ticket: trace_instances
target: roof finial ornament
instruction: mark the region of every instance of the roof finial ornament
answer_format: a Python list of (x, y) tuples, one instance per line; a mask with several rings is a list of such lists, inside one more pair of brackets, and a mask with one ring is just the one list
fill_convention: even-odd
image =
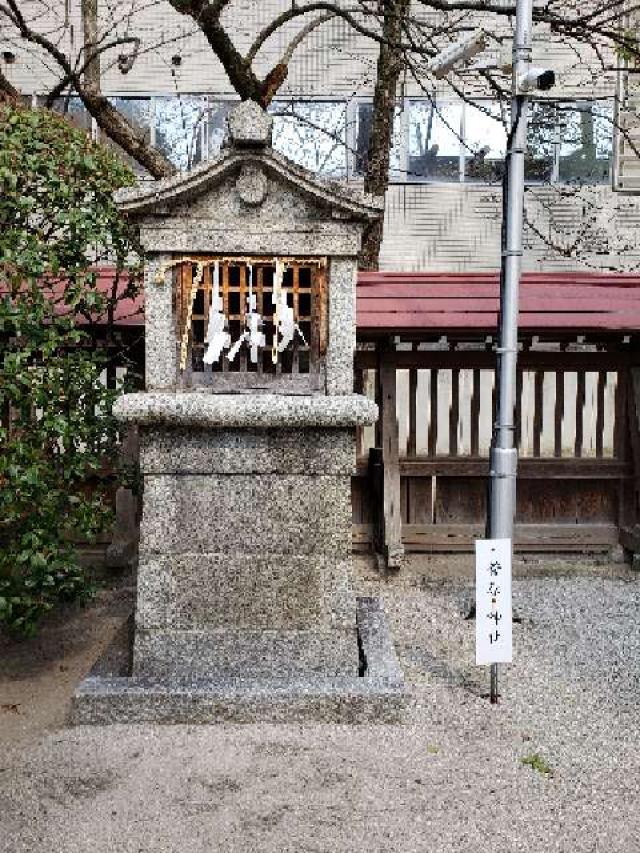
[(245, 100), (230, 112), (228, 119), (229, 130), (231, 142), (234, 147), (247, 148), (263, 148), (271, 145), (273, 118), (254, 101)]

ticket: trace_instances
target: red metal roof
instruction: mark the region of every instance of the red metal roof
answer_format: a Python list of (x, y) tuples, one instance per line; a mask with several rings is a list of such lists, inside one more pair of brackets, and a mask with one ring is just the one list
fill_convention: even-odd
[[(357, 331), (362, 335), (413, 333), (437, 331), (491, 333), (497, 329), (499, 301), (499, 273), (438, 273), (360, 272), (357, 284)], [(579, 334), (592, 331), (613, 331), (630, 332), (640, 330), (640, 275), (559, 272), (555, 273), (524, 273), (520, 293), (520, 328), (529, 332), (549, 330)], [(144, 322), (144, 303), (142, 294), (135, 299), (123, 299), (117, 304), (116, 321), (119, 326), (142, 326)], [(113, 280), (113, 269), (106, 267), (98, 269), (98, 287), (106, 292), (110, 290)]]
[[(121, 297), (115, 302), (114, 317), (115, 324), (119, 326), (144, 326), (144, 302), (143, 295), (139, 294), (135, 299)], [(42, 282), (42, 288), (48, 298), (56, 304), (56, 311), (61, 315), (68, 314), (69, 310), (63, 301), (64, 290), (66, 281), (58, 279), (53, 279)], [(97, 274), (96, 283), (96, 289), (107, 296), (111, 296), (115, 278), (115, 267), (104, 266), (94, 269)], [(122, 275), (117, 284), (116, 296), (120, 296), (125, 292), (127, 285), (126, 276)], [(5, 285), (0, 284), (0, 297), (8, 292)], [(79, 317), (78, 322), (83, 325), (86, 321), (85, 317)], [(99, 324), (104, 318), (94, 317), (94, 322)]]
[[(372, 272), (359, 274), (357, 289), (357, 326), (359, 334), (471, 330), (475, 332), (493, 332), (497, 328), (499, 304), (499, 273), (418, 273)], [(640, 275), (559, 272), (555, 273), (524, 273), (520, 290), (520, 328), (529, 331), (568, 331), (578, 334), (591, 331), (640, 331)]]

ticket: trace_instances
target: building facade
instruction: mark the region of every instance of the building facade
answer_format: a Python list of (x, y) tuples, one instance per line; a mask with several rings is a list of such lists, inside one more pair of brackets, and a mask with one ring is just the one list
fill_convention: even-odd
[[(504, 162), (508, 103), (498, 100), (480, 70), (507, 86), (511, 19), (494, 22), (483, 16), (465, 16), (460, 32), (484, 25), (488, 30), (487, 49), (449, 81), (432, 82), (418, 67), (409, 68), (402, 79), (392, 153), (381, 268), (386, 270), (459, 272), (492, 270), (499, 266), (501, 203), (500, 180)], [(636, 75), (620, 73), (627, 61), (612, 53), (557, 36), (540, 26), (535, 29), (534, 62), (555, 69), (558, 85), (533, 105), (527, 163), (527, 249), (525, 270), (634, 270), (640, 260), (635, 234), (640, 222), (640, 204), (632, 197), (615, 193), (613, 188), (630, 189), (637, 155), (616, 130), (616, 125), (633, 126), (637, 120)], [(182, 170), (218, 153), (224, 137), (225, 117), (236, 97), (226, 75), (194, 21), (175, 12), (169, 3), (115, 2), (100, 2), (100, 35), (106, 38), (137, 37), (141, 42), (130, 70), (122, 58), (132, 51), (128, 45), (104, 52), (102, 62), (102, 90)], [(361, 180), (368, 140), (378, 44), (354, 31), (344, 20), (336, 17), (311, 32), (293, 54), (287, 78), (271, 108), (276, 120), (276, 146), (285, 154), (318, 174), (356, 183)], [(5, 73), (26, 96), (41, 99), (58, 80), (49, 60), (4, 25), (0, 28)], [(74, 56), (81, 45), (82, 29), (79, 0), (60, 0), (56, 5), (27, 0), (24, 14)], [(268, 23), (289, 5), (285, 0), (233, 0), (224, 13), (231, 34), (242, 52)], [(257, 73), (267, 73), (283, 54), (301, 24), (292, 22), (269, 38), (255, 58)], [(79, 101), (72, 97), (58, 102), (84, 127), (92, 126)], [(414, 4), (414, 12), (437, 27), (439, 20), (435, 13), (420, 13), (420, 4)]]

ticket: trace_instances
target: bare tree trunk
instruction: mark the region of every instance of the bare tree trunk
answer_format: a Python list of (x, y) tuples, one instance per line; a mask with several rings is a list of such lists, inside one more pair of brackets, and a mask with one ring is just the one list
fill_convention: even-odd
[[(379, 196), (386, 196), (389, 181), (388, 177), (398, 83), (404, 66), (404, 55), (399, 45), (402, 40), (403, 29), (408, 17), (410, 0), (387, 0), (384, 5), (383, 29), (377, 66), (377, 72), (371, 128), (364, 182), (364, 191)], [(359, 258), (359, 268), (365, 270), (378, 270), (378, 261), (383, 232), (383, 222), (382, 218), (366, 228)]]
[(100, 54), (95, 52), (99, 39), (98, 16), (98, 0), (81, 0), (81, 7), (83, 30), (84, 58), (85, 67), (84, 74), (84, 83), (87, 90), (93, 93), (99, 93), (101, 88), (101, 77)]
[(79, 93), (82, 100), (89, 113), (94, 117), (100, 129), (149, 172), (156, 179), (168, 176), (176, 172), (175, 166), (161, 152), (146, 141), (146, 132), (142, 130), (136, 130), (117, 109), (113, 107), (106, 97), (99, 93), (95, 93), (83, 87)]
[(156, 149), (147, 142), (145, 131), (137, 131), (109, 101), (101, 92), (101, 72), (100, 53), (96, 51), (99, 41), (98, 0), (81, 0), (84, 47), (84, 63), (83, 84), (79, 91), (82, 101), (103, 132), (156, 178), (161, 178), (176, 172), (173, 164)]

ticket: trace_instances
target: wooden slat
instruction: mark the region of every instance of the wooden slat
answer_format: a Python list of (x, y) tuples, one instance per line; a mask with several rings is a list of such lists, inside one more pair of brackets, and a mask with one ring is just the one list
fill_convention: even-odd
[[(310, 357), (310, 370), (313, 372), (318, 369), (318, 360), (324, 353), (323, 346), (323, 309), (322, 305), (323, 295), (323, 287), (322, 283), (325, 274), (323, 269), (311, 267), (311, 318)], [(324, 342), (324, 346), (326, 350), (326, 336)]]
[(438, 422), (438, 370), (431, 369), (430, 374), (429, 421), (428, 444), (428, 450), (429, 456), (435, 457), (437, 450)]
[[(378, 289), (388, 287), (395, 289), (405, 286), (415, 292), (417, 288), (442, 288), (446, 293), (457, 287), (472, 288), (483, 286), (491, 286), (498, 292), (500, 275), (498, 270), (484, 273), (469, 271), (460, 273), (442, 272), (433, 272), (379, 271), (371, 272), (361, 271), (358, 275), (358, 287), (366, 292), (370, 288)], [(581, 288), (586, 287), (601, 288), (640, 287), (640, 276), (636, 273), (606, 273), (571, 270), (555, 272), (524, 272), (522, 276), (521, 289), (524, 294), (530, 287), (559, 288)]]
[[(640, 492), (640, 370), (634, 368), (629, 374), (629, 391), (627, 395), (628, 405), (627, 404), (629, 422), (630, 452), (634, 476), (634, 487), (632, 497), (632, 505), (630, 514), (636, 524), (639, 520), (638, 515)], [(636, 550), (640, 554), (640, 547)]]
[[(239, 266), (240, 271), (239, 286), (240, 312), (242, 331), (245, 327), (245, 319), (247, 312), (248, 278), (248, 269), (247, 265), (243, 264)], [(246, 372), (249, 359), (248, 347), (243, 345), (240, 350), (239, 359), (240, 372)]]
[(583, 454), (584, 416), (585, 397), (586, 381), (586, 372), (581, 370), (577, 372), (577, 383), (575, 413), (575, 432), (574, 455), (580, 458)]
[(407, 452), (408, 456), (416, 456), (416, 451), (417, 411), (417, 397), (418, 375), (417, 369), (413, 368), (409, 370), (409, 430)]
[[(265, 300), (264, 287), (264, 265), (256, 265), (254, 268), (254, 288), (255, 288), (257, 312), (264, 317)], [(259, 354), (257, 369), (257, 374), (261, 376), (264, 372), (264, 361), (265, 355), (269, 356), (271, 352), (271, 340), (266, 339), (266, 346), (263, 352)]]
[[(520, 552), (579, 552), (590, 551), (607, 552), (618, 542), (618, 530), (615, 525), (602, 524), (577, 525), (573, 524), (529, 524), (515, 526), (514, 549)], [(408, 524), (403, 526), (403, 543), (406, 552), (473, 552), (475, 540), (484, 536), (483, 524)], [(352, 530), (353, 549), (362, 550), (371, 542), (374, 527), (369, 524), (354, 524)]]
[[(229, 316), (229, 263), (220, 263), (220, 284), (222, 291), (223, 305), (223, 309), (225, 316)], [(222, 361), (222, 373), (229, 373), (229, 362), (226, 354), (223, 354)]]
[(557, 371), (555, 375), (555, 397), (554, 420), (554, 456), (558, 458), (562, 457), (562, 429), (564, 416), (565, 394), (564, 396), (565, 380), (564, 372)]
[[(363, 394), (364, 388), (364, 370), (356, 367), (354, 370), (354, 394)], [(356, 458), (359, 458), (363, 456), (364, 448), (364, 428), (360, 426), (356, 428)]]
[[(451, 314), (460, 312), (481, 314), (486, 313), (493, 314), (499, 310), (499, 299), (497, 295), (483, 296), (470, 292), (453, 296), (449, 293), (435, 296), (430, 294), (420, 297), (414, 292), (409, 295), (394, 293), (382, 298), (377, 294), (369, 296), (361, 292), (357, 304), (358, 310), (370, 314), (405, 314), (413, 312), (421, 314)], [(554, 295), (545, 292), (535, 296), (524, 296), (519, 301), (519, 310), (521, 314), (533, 314), (550, 315), (568, 313), (577, 315), (620, 313), (624, 309), (637, 310), (640, 306), (640, 298), (631, 290), (622, 290), (620, 301), (614, 299), (614, 293), (600, 292), (596, 294), (576, 290), (570, 295)]]
[(540, 371), (536, 371), (534, 375), (534, 409), (533, 432), (533, 457), (540, 457), (541, 445), (541, 438), (543, 423), (543, 411), (544, 399), (543, 395), (544, 379), (544, 372)]
[(458, 454), (458, 432), (459, 410), (459, 380), (460, 374), (457, 369), (452, 372), (452, 379), (451, 383), (452, 395), (449, 416), (449, 449), (450, 455), (455, 456)]
[(326, 356), (328, 335), (328, 291), (326, 266), (321, 266), (317, 272), (318, 280), (319, 302), (320, 313), (319, 314), (319, 348), (320, 356)]
[[(292, 268), (293, 280), (293, 306), (295, 323), (299, 321), (300, 314), (299, 307), (299, 265), (295, 264)], [(292, 362), (292, 372), (297, 373), (299, 372), (299, 339), (296, 333), (294, 336)]]
[(615, 457), (620, 460), (625, 460), (627, 453), (627, 427), (628, 423), (627, 418), (627, 384), (628, 374), (624, 370), (618, 373), (615, 400), (614, 454)]
[(596, 455), (599, 459), (603, 456), (605, 409), (605, 391), (607, 374), (603, 371), (599, 371), (597, 380), (596, 403), (595, 443)]
[(470, 404), (470, 451), (472, 456), (477, 456), (479, 453), (480, 413), (481, 373), (479, 369), (474, 369), (472, 376), (472, 394)]
[[(203, 282), (203, 312), (204, 336), (206, 337), (208, 328), (210, 313), (210, 304), (212, 285), (213, 270), (210, 266), (204, 269)], [(206, 373), (213, 373), (213, 365), (203, 364), (203, 371)], [(206, 351), (206, 343), (205, 345), (205, 353)]]
[[(447, 310), (459, 303), (470, 300), (490, 303), (499, 301), (499, 284), (446, 284), (438, 285), (419, 283), (380, 285), (365, 285), (359, 276), (357, 295), (359, 301), (366, 304), (401, 302), (403, 305), (410, 300), (416, 300), (423, 304), (434, 302), (434, 310), (442, 310), (437, 306), (442, 305)], [(640, 277), (636, 277), (633, 286), (616, 286), (600, 287), (580, 285), (571, 286), (569, 282), (557, 286), (526, 284), (523, 289), (520, 304), (527, 306), (527, 310), (555, 310), (563, 304), (580, 309), (579, 303), (583, 300), (586, 304), (603, 305), (605, 300), (610, 300), (603, 310), (611, 310), (613, 301), (613, 307), (622, 304), (637, 304), (638, 298), (636, 291), (640, 286)]]
[(519, 364), (516, 374), (516, 400), (515, 423), (515, 445), (518, 450), (520, 449), (521, 438), (522, 434), (522, 404), (523, 382), (523, 370)]
[[(515, 545), (528, 550), (581, 550), (589, 546), (609, 548), (618, 542), (618, 530), (615, 524), (516, 524), (514, 537)], [(447, 549), (457, 546), (463, 546), (470, 551), (473, 550), (475, 540), (484, 536), (484, 528), (482, 524), (437, 524), (435, 525), (405, 525), (403, 532), (403, 540), (408, 550), (427, 548), (438, 546)]]
[[(413, 312), (377, 313), (358, 308), (357, 323), (359, 331), (375, 330), (398, 334), (404, 330), (422, 330), (427, 331), (436, 329), (444, 332), (462, 329), (491, 332), (498, 328), (498, 312), (477, 313), (473, 312), (460, 312), (436, 313), (426, 310), (422, 312)], [(520, 312), (519, 325), (521, 329), (536, 331), (545, 330), (560, 330), (571, 331), (577, 334), (596, 331), (625, 331), (632, 332), (640, 328), (640, 308), (635, 308), (624, 311), (604, 313), (596, 311), (592, 313), (560, 312), (556, 313)]]

